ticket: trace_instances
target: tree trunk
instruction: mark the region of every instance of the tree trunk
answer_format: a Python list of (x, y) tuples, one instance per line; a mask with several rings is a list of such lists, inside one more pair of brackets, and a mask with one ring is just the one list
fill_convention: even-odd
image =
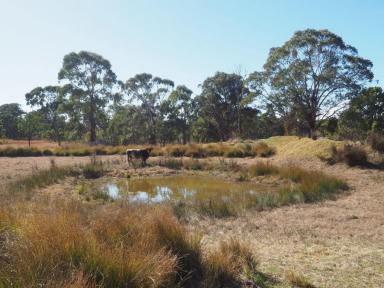
[(93, 100), (91, 100), (90, 109), (89, 119), (90, 129), (90, 142), (94, 143), (96, 140), (96, 129), (95, 114)]

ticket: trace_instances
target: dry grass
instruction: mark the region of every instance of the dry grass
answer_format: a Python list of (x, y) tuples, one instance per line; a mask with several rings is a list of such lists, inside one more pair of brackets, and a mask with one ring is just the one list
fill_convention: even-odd
[(342, 146), (345, 142), (332, 140), (326, 138), (322, 138), (315, 140), (306, 137), (302, 138), (295, 136), (277, 136), (262, 140), (269, 146), (276, 149), (277, 154), (282, 157), (286, 157), (299, 156), (299, 157), (306, 156), (325, 157), (325, 158), (330, 156), (330, 148), (334, 145), (338, 147)]
[(332, 165), (338, 163), (345, 163), (349, 166), (368, 166), (368, 156), (366, 150), (362, 146), (347, 144), (343, 146), (338, 148), (336, 146), (332, 146), (330, 150), (331, 155), (327, 158), (319, 158), (322, 160), (327, 162), (327, 163)]
[(38, 202), (34, 204), (19, 203), (16, 209), (0, 208), (0, 248), (2, 253), (0, 259), (0, 287), (147, 287), (245, 287), (245, 284), (260, 285), (269, 280), (259, 277), (258, 267), (253, 254), (247, 246), (234, 240), (220, 244), (219, 250), (208, 254), (202, 252), (200, 237), (187, 231), (166, 208), (142, 206), (138, 207), (128, 206), (122, 208), (111, 204), (103, 209), (85, 209), (76, 203), (55, 202), (49, 209)]

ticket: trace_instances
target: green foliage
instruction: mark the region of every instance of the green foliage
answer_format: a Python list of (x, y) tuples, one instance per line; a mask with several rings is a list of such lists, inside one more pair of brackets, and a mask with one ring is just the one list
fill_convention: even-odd
[(295, 32), (292, 38), (279, 47), (271, 49), (267, 60), (264, 66), (264, 71), (251, 74), (248, 80), (250, 89), (257, 94), (265, 96), (267, 102), (273, 105), (276, 112), (282, 117), (293, 115), (300, 120), (299, 125), (312, 137), (316, 137), (317, 120), (329, 117), (346, 100), (363, 86), (367, 80), (371, 80), (374, 76), (371, 71), (372, 63), (368, 60), (358, 57), (356, 48), (344, 43), (342, 38), (327, 30), (308, 29)]
[(146, 124), (142, 127), (145, 129), (146, 141), (152, 144), (156, 144), (158, 140), (158, 135), (156, 131), (161, 121), (160, 106), (162, 104), (162, 100), (168, 93), (171, 88), (173, 88), (174, 84), (171, 80), (154, 77), (150, 74), (144, 73), (135, 75), (134, 77), (127, 80), (124, 86), (125, 92), (128, 96), (130, 100), (138, 101), (142, 109), (143, 115), (142, 121)]
[(96, 127), (103, 124), (106, 117), (104, 108), (110, 100), (119, 101), (118, 95), (112, 93), (113, 86), (116, 82), (116, 76), (112, 70), (109, 61), (97, 54), (85, 51), (81, 51), (78, 53), (73, 52), (64, 56), (63, 65), (58, 75), (59, 80), (65, 80), (70, 84), (67, 89), (70, 90), (66, 106), (69, 110), (81, 112), (83, 118), (89, 126), (90, 139), (91, 143), (96, 141)]
[(28, 139), (29, 146), (30, 146), (30, 142), (34, 137), (38, 136), (43, 128), (41, 123), (42, 121), (42, 114), (37, 111), (33, 111), (28, 113), (18, 121), (18, 128), (22, 135)]
[(199, 106), (198, 117), (201, 127), (198, 128), (200, 132), (204, 131), (209, 133), (209, 135), (203, 136), (206, 140), (216, 135), (220, 138), (218, 139), (212, 139), (213, 141), (218, 140), (225, 141), (233, 137), (240, 137), (242, 124), (241, 114), (244, 109), (249, 108), (249, 104), (253, 101), (253, 95), (244, 84), (243, 78), (239, 75), (235, 74), (229, 74), (222, 72), (218, 72), (212, 77), (210, 77), (205, 80), (202, 85), (202, 91), (197, 100)]
[(0, 118), (1, 136), (6, 138), (15, 139), (19, 138), (21, 133), (20, 132), (17, 125), (18, 123), (21, 119), (21, 117), (24, 113), (21, 108), (19, 104), (13, 103), (9, 103), (11, 104), (4, 104), (0, 106)]
[(381, 87), (370, 87), (359, 93), (351, 99), (349, 106), (340, 116), (339, 126), (340, 134), (343, 138), (355, 140), (363, 140), (371, 133), (384, 133), (384, 93)]

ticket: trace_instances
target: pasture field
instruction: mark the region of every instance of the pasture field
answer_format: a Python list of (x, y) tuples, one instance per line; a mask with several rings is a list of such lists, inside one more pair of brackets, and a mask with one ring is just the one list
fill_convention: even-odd
[[(262, 141), (265, 145), (250, 141), (196, 145), (174, 145), (156, 148), (156, 153), (150, 158), (146, 167), (128, 167), (124, 155), (74, 156), (0, 157), (0, 287), (107, 287), (203, 287), (381, 287), (384, 280), (384, 171), (377, 169), (350, 167), (342, 163), (330, 165), (319, 159), (328, 157), (332, 146), (341, 147), (344, 143), (327, 139), (313, 140), (294, 137), (273, 137)], [(155, 189), (159, 185), (167, 188), (160, 191), (163, 197), (169, 189), (198, 189), (202, 198), (186, 198), (154, 203), (131, 202), (126, 199), (138, 199), (133, 192)], [(112, 197), (99, 189), (106, 183), (117, 183), (126, 189), (129, 197)], [(241, 191), (250, 191), (252, 186), (259, 187), (255, 195), (238, 198), (231, 189), (242, 186)], [(57, 149), (52, 143), (39, 141), (31, 144), (37, 149)], [(4, 141), (0, 146), (0, 150), (6, 147), (26, 148), (25, 143)], [(83, 144), (63, 143), (71, 149), (94, 149)], [(222, 187), (231, 190), (230, 197), (219, 197)], [(205, 195), (204, 189), (215, 191), (215, 198)], [(195, 188), (193, 179), (204, 182), (205, 176), (209, 180)], [(167, 186), (167, 179), (178, 179), (182, 179)], [(160, 179), (155, 185), (147, 179)], [(259, 153), (259, 150), (274, 152)]]

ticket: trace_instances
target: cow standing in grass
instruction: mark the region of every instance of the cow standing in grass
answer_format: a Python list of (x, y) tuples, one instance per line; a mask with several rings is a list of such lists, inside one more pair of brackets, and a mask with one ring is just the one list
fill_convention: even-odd
[(136, 159), (141, 159), (142, 163), (142, 166), (146, 165), (146, 162), (150, 155), (152, 148), (147, 148), (145, 149), (127, 149), (126, 152), (127, 160), (128, 164), (134, 166), (133, 160)]

